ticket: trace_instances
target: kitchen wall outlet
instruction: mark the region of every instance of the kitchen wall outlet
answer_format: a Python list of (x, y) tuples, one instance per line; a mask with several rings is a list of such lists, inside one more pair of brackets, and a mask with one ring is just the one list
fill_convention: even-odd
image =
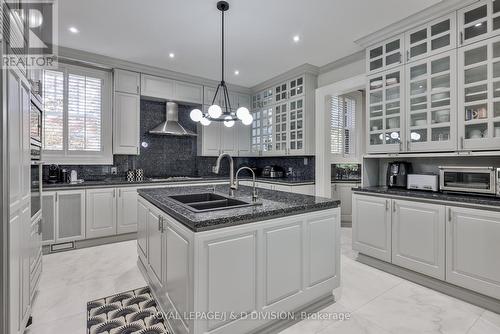
[(309, 161), (308, 162), (308, 158), (306, 156), (304, 159), (304, 166), (307, 166)]
[(111, 167), (111, 173), (112, 175), (116, 175), (117, 173), (117, 167)]

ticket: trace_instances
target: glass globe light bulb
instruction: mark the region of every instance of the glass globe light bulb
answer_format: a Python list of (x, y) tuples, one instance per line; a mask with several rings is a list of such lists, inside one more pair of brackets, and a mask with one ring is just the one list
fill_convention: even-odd
[(236, 117), (237, 115), (238, 119), (243, 120), (246, 115), (249, 115), (249, 110), (245, 107), (239, 107), (236, 112)]
[(207, 126), (211, 124), (211, 122), (208, 118), (204, 117), (200, 120), (200, 122), (203, 126)]
[(208, 110), (208, 113), (211, 118), (218, 118), (222, 115), (222, 111), (221, 107), (215, 104), (213, 105), (211, 105)]
[(242, 119), (242, 123), (247, 126), (252, 124), (253, 122), (253, 116), (249, 114), (247, 115)]
[(228, 116), (225, 117), (224, 125), (229, 128), (234, 126), (235, 122), (232, 117), (228, 115)]
[(202, 111), (198, 109), (193, 109), (190, 113), (190, 117), (192, 121), (196, 122), (200, 122), (203, 117)]

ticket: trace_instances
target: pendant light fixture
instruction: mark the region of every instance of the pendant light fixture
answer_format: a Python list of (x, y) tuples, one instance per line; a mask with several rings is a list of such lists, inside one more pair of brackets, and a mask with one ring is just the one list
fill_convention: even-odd
[[(217, 9), (221, 12), (222, 22), (222, 55), (221, 53), (222, 61), (221, 60), (222, 66), (221, 80), (217, 87), (215, 94), (209, 107), (206, 114), (199, 109), (193, 109), (190, 114), (190, 118), (195, 122), (200, 122), (202, 125), (207, 126), (213, 121), (223, 122), (226, 127), (233, 127), (236, 121), (240, 121), (245, 125), (251, 125), (253, 121), (253, 118), (249, 111), (246, 107), (240, 107), (234, 112), (231, 107), (228, 89), (224, 80), (224, 14), (229, 8), (229, 4), (225, 1), (219, 1), (217, 4)], [(218, 95), (224, 102), (224, 111), (219, 105), (215, 103)]]

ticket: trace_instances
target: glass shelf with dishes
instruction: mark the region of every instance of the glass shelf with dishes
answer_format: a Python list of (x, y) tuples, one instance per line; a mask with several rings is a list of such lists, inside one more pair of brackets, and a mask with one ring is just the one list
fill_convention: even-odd
[(454, 51), (449, 51), (425, 59), (413, 62), (406, 66), (407, 90), (408, 94), (407, 105), (406, 129), (407, 137), (407, 151), (416, 152), (439, 151), (447, 151), (456, 149), (456, 117), (455, 113), (456, 107), (456, 56)]
[(459, 102), (459, 122), (460, 150), (479, 150), (498, 149), (500, 145), (500, 36), (492, 38), (463, 47), (459, 51), (459, 65), (462, 70), (460, 72), (459, 87), (461, 87)]
[(403, 67), (399, 67), (379, 74), (373, 75), (368, 77), (367, 89), (368, 95), (367, 111), (368, 115), (368, 130), (369, 134), (367, 152), (372, 153), (398, 152), (402, 150), (402, 118), (403, 113), (401, 104), (403, 95), (402, 88)]

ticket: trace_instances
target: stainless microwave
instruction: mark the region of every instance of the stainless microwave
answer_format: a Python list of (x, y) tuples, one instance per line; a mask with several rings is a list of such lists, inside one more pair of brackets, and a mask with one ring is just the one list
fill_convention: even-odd
[(497, 175), (499, 172), (493, 167), (471, 167), (449, 166), (439, 166), (440, 174), (440, 190), (445, 191), (449, 191), (465, 193), (474, 193), (492, 195), (498, 195), (497, 185), (498, 181)]

